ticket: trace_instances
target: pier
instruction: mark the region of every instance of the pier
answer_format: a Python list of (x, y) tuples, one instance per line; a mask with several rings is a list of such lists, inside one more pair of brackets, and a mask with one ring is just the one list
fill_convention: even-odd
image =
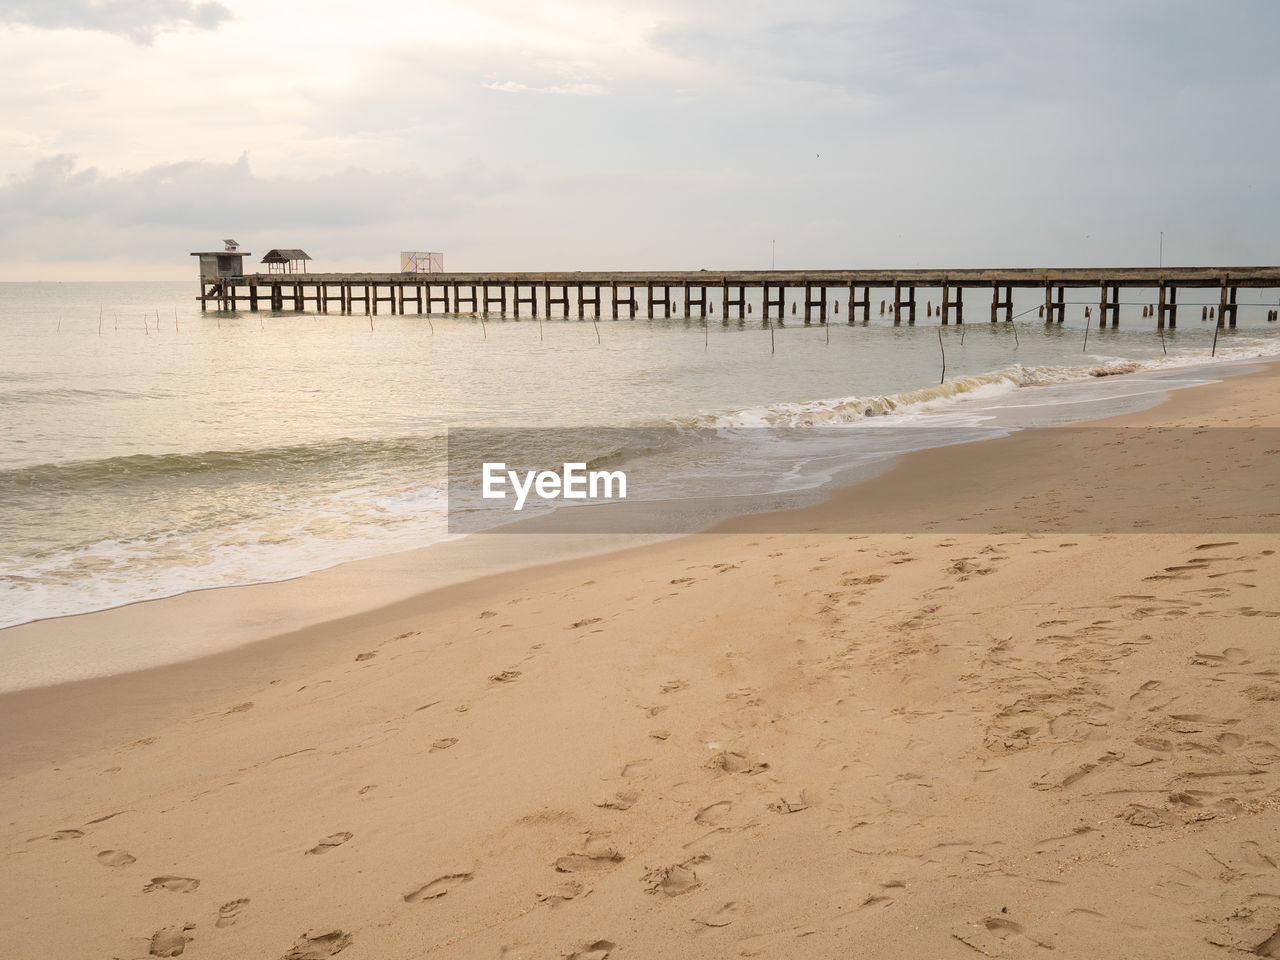
[(1157, 291), (1149, 313), (1158, 329), (1177, 327), (1180, 291), (1198, 291), (1209, 299), (1180, 304), (1202, 307), (1202, 320), (1211, 313), (1219, 326), (1236, 327), (1239, 289), (1280, 289), (1280, 267), (1195, 267), (726, 271), (639, 272), (634, 271), (451, 273), (237, 273), (240, 253), (192, 254), (202, 257), (201, 309), (299, 311), (375, 314), (480, 313), (512, 317), (619, 318), (687, 316), (705, 317), (717, 310), (721, 319), (742, 318), (749, 312), (747, 291), (761, 293), (761, 319), (783, 318), (790, 291), (806, 322), (825, 323), (839, 314), (842, 300), (847, 323), (870, 320), (873, 290), (886, 292), (878, 310), (896, 324), (917, 322), (922, 295), (929, 294), (927, 314), (942, 324), (965, 323), (965, 306), (972, 312), (989, 305), (989, 321), (1013, 321), (1013, 290), (1042, 289), (1044, 299), (1037, 312), (1046, 323), (1063, 323), (1067, 305), (1082, 304), (1096, 312), (1097, 327), (1119, 326), (1122, 290), (1143, 289)]

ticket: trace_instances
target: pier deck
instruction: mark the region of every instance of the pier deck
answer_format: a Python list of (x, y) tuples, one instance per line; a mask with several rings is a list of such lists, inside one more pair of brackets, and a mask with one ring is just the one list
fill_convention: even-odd
[(893, 294), (880, 302), (882, 315), (888, 307), (895, 322), (915, 322), (918, 289), (937, 289), (939, 322), (964, 322), (964, 290), (991, 290), (990, 320), (1012, 320), (1013, 289), (1044, 289), (1045, 299), (1039, 314), (1048, 322), (1062, 322), (1066, 308), (1065, 290), (1092, 290), (1097, 296), (1099, 326), (1119, 324), (1120, 289), (1144, 288), (1158, 291), (1158, 303), (1150, 311), (1158, 327), (1176, 326), (1179, 289), (1217, 292), (1215, 316), (1219, 325), (1236, 326), (1238, 289), (1280, 289), (1280, 266), (1237, 267), (1176, 267), (852, 270), (486, 272), (449, 273), (275, 273), (201, 279), (201, 308), (240, 309), (305, 310), (309, 302), (321, 314), (336, 304), (341, 313), (377, 314), (381, 304), (391, 313), (469, 312), (519, 316), (550, 316), (555, 306), (566, 316), (612, 316), (669, 315), (682, 299), (685, 316), (714, 314), (715, 299), (720, 299), (723, 319), (748, 313), (746, 290), (762, 292), (762, 318), (783, 315), (788, 289), (801, 294), (805, 321), (826, 322), (844, 294), (848, 322), (870, 319), (872, 289)]

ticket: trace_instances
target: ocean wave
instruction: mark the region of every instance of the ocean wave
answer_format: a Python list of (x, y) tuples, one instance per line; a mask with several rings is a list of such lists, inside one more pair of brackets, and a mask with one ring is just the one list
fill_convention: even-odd
[(44, 493), (81, 492), (101, 484), (115, 487), (152, 482), (227, 480), (240, 476), (257, 478), (274, 472), (307, 473), (336, 468), (345, 470), (382, 461), (393, 463), (409, 461), (428, 466), (438, 465), (442, 474), (445, 455), (445, 437), (443, 433), (421, 437), (368, 440), (346, 438), (306, 444), (236, 450), (212, 450), (190, 453), (138, 454), (56, 463), (34, 464), (0, 471), (0, 494), (36, 489)]
[(983, 373), (960, 377), (935, 385), (892, 394), (827, 398), (806, 401), (776, 403), (727, 412), (674, 419), (677, 426), (701, 428), (776, 427), (805, 427), (850, 424), (874, 417), (914, 414), (948, 408), (962, 401), (992, 399), (1022, 388), (1065, 384), (1150, 370), (1167, 370), (1256, 359), (1262, 360), (1280, 357), (1280, 342), (1273, 340), (1253, 340), (1220, 348), (1215, 357), (1185, 353), (1145, 360), (1096, 356), (1081, 365), (1010, 365)]

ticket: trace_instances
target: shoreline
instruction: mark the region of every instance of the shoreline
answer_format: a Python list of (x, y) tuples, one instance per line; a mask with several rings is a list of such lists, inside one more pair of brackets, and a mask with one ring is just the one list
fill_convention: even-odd
[[(0, 680), (0, 696), (28, 689), (98, 679), (199, 659), (335, 619), (354, 615), (481, 576), (539, 566), (562, 559), (592, 557), (637, 545), (710, 531), (740, 515), (783, 512), (830, 498), (841, 487), (855, 485), (893, 468), (901, 453), (871, 463), (839, 470), (823, 483), (778, 492), (719, 497), (710, 501), (723, 517), (698, 528), (649, 533), (614, 532), (596, 533), (591, 524), (560, 523), (568, 532), (549, 535), (544, 528), (558, 526), (542, 515), (514, 520), (492, 531), (469, 532), (462, 537), (339, 563), (277, 579), (204, 587), (82, 612), (41, 618), (0, 628), (0, 633), (17, 657), (11, 669), (28, 671)], [(40, 660), (53, 633), (78, 637), (81, 650), (101, 642), (113, 649), (111, 672), (46, 679)], [(188, 625), (184, 651), (173, 659), (156, 661), (154, 646), (137, 639), (175, 617)], [(1224, 362), (1229, 369), (1209, 364), (1135, 371), (1154, 378), (1217, 370), (1227, 377), (1239, 375), (1233, 370), (1277, 361), (1235, 358)], [(237, 615), (224, 622), (199, 630), (189, 627), (225, 605), (228, 593), (233, 598)], [(516, 539), (500, 540), (510, 529), (538, 531), (541, 541), (537, 549)], [(1151, 401), (1138, 404), (1134, 413), (1163, 402), (1181, 386), (1148, 391)], [(208, 637), (231, 629), (244, 635), (230, 647)], [(1112, 396), (1071, 399), (1070, 404), (1115, 402)], [(1110, 418), (1114, 413), (1100, 412), (1079, 417), (1080, 423)], [(1096, 376), (1110, 383), (1125, 380), (1129, 374)], [(724, 507), (737, 499), (752, 505)], [(429, 583), (428, 587), (404, 586), (414, 581)], [(341, 597), (359, 594), (354, 603)], [(1025, 423), (1013, 425), (1019, 431), (1029, 428)], [(1077, 387), (1096, 381), (1075, 381)]]
[[(1280, 831), (1280, 746), (1273, 739), (1280, 686), (1270, 586), (1280, 574), (1275, 498), (1234, 482), (1243, 470), (1274, 487), (1280, 362), (1085, 430), (1049, 428), (902, 455), (893, 470), (789, 514), (752, 514), (701, 535), (484, 577), (195, 662), (0, 697), (6, 730), (0, 919), (20, 960), (62, 955), (144, 956), (150, 943), (179, 943), (194, 960), (267, 956), (366, 958), (604, 956), (846, 956), (853, 941), (878, 958), (1014, 956), (1049, 947), (1063, 957), (1194, 955), (1208, 944), (1257, 953), (1280, 926), (1274, 895)], [(1118, 515), (1132, 524), (1173, 511), (1202, 533), (1101, 533)], [(891, 532), (851, 533), (840, 526), (854, 508)], [(1188, 438), (1217, 445), (1214, 458), (1186, 455)], [(1213, 537), (1225, 519), (1252, 532)]]
[[(833, 514), (857, 515), (858, 533), (902, 532), (913, 527), (899, 495), (935, 497), (934, 507), (949, 507), (955, 515), (978, 512), (956, 486), (940, 492), (928, 482), (931, 459), (937, 457), (943, 471), (964, 468), (973, 444), (1016, 451), (1021, 444), (1038, 448), (1034, 455), (1043, 457), (1045, 439), (1032, 439), (1063, 426), (1020, 428), (1010, 435), (898, 454), (855, 478), (829, 485), (815, 504), (734, 515), (700, 532), (652, 536), (652, 542), (628, 543), (636, 534), (537, 534), (528, 538), (482, 533), (394, 554), (353, 561), (281, 581), (205, 589), (88, 613), (15, 625), (0, 633), (33, 634), (37, 644), (50, 633), (68, 629), (119, 645), (133, 637), (158, 635), (174, 624), (210, 617), (209, 630), (248, 626), (259, 635), (238, 644), (188, 658), (104, 675), (0, 691), (0, 723), (15, 733), (8, 748), (0, 748), (0, 771), (30, 768), (56, 743), (73, 752), (125, 737), (151, 724), (179, 715), (192, 705), (224, 698), (237, 688), (254, 686), (279, 669), (297, 668), (315, 655), (322, 659), (350, 645), (350, 638), (370, 635), (399, 624), (434, 598), (446, 608), (541, 573), (550, 575), (604, 558), (625, 559), (644, 551), (677, 552), (686, 538), (794, 531), (797, 519), (811, 515), (830, 526)], [(1158, 393), (1152, 404), (1131, 412), (1080, 422), (1092, 426), (1133, 424), (1183, 399), (1181, 394), (1230, 388), (1230, 383), (1280, 370), (1280, 361), (1233, 361), (1247, 369), (1207, 383)], [(62, 718), (111, 713), (119, 731), (77, 731)], [(424, 589), (404, 586), (420, 577), (434, 584)], [(1009, 463), (1027, 463), (1034, 458), (1011, 452)], [(67, 711), (67, 702), (89, 704), (93, 709)], [(357, 581), (363, 581), (354, 606), (348, 595)], [(963, 532), (970, 517), (964, 518), (949, 532)], [(232, 617), (224, 614), (229, 597), (235, 600)], [(547, 548), (567, 555), (546, 560)], [(523, 522), (535, 529), (542, 519), (535, 517)], [(970, 526), (982, 533), (989, 519)], [(583, 547), (594, 535), (600, 546)]]

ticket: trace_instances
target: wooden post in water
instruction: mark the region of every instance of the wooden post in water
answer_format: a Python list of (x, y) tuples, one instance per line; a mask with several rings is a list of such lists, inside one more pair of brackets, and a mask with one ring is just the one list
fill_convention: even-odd
[(894, 285), (894, 294), (893, 321), (895, 326), (900, 325), (901, 319), (901, 310), (902, 306), (901, 287), (899, 282), (895, 280)]

